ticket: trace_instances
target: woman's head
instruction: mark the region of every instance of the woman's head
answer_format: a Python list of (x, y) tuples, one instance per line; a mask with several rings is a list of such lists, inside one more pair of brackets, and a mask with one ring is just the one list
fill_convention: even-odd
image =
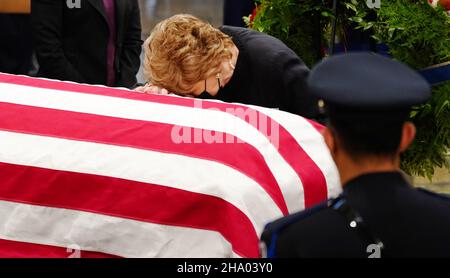
[(200, 95), (204, 90), (213, 95), (217, 93), (222, 76), (223, 71), (230, 67), (235, 68), (231, 63), (232, 55), (231, 49), (235, 46), (230, 37), (210, 25), (191, 15), (181, 14), (169, 18), (157, 24), (150, 36), (144, 44), (145, 54), (144, 68), (147, 78), (155, 85), (168, 89), (169, 91), (186, 95)]

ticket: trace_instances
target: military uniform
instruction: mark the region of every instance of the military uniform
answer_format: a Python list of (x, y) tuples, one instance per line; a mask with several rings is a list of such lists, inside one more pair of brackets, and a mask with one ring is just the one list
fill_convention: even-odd
[[(268, 257), (450, 257), (450, 199), (445, 196), (413, 188), (399, 171), (366, 173), (358, 176), (343, 185), (343, 193), (338, 198), (330, 200), (308, 210), (291, 215), (268, 224), (262, 235), (263, 248)], [(413, 71), (402, 64), (373, 54), (361, 53), (348, 55), (340, 55), (323, 62), (312, 71), (308, 82), (311, 89), (327, 103), (330, 117), (346, 117), (350, 118), (349, 124), (363, 124), (366, 119), (380, 118), (388, 122), (392, 119), (406, 114), (411, 106), (425, 101), (429, 96), (429, 85)]]
[(362, 257), (377, 256), (377, 251), (383, 257), (450, 257), (450, 201), (444, 197), (428, 192), (412, 188), (400, 173), (391, 172), (363, 175), (351, 181), (345, 185), (343, 194), (338, 198), (330, 201), (310, 210), (292, 215), (287, 218), (271, 223), (263, 235), (263, 240), (267, 243), (269, 256), (286, 257)]

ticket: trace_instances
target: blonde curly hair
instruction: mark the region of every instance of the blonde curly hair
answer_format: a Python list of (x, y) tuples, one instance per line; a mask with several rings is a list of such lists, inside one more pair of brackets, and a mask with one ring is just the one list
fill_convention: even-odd
[(195, 84), (210, 77), (220, 72), (220, 64), (227, 59), (231, 59), (232, 55), (229, 49), (233, 46), (232, 39), (227, 35), (223, 33), (209, 24), (191, 15), (185, 14), (178, 14), (162, 21), (156, 25), (151, 34), (144, 44), (145, 55), (144, 66), (144, 72), (150, 83), (176, 93), (191, 93)]

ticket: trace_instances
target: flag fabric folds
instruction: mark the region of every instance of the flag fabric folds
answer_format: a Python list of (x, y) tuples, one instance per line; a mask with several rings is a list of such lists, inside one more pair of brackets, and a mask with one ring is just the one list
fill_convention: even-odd
[(258, 257), (258, 241), (265, 224), (281, 216), (304, 209), (339, 194), (340, 189), (337, 171), (320, 134), (320, 125), (295, 115), (272, 109), (213, 101), (205, 101), (175, 96), (146, 95), (119, 88), (111, 88), (4, 74), (0, 74), (0, 257), (254, 257)]

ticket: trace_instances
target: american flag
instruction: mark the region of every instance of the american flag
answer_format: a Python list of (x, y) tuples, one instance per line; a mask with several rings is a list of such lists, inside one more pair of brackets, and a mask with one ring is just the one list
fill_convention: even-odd
[(141, 94), (121, 88), (111, 88), (5, 74), (0, 74), (0, 257), (194, 257), (258, 257), (258, 241), (265, 224), (284, 215), (304, 209), (339, 194), (340, 189), (337, 171), (320, 134), (321, 126), (304, 118), (273, 109), (171, 96)]

